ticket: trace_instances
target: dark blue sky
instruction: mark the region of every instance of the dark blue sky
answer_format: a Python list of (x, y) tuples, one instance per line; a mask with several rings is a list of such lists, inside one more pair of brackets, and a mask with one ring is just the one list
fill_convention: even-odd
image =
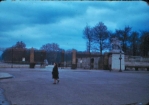
[(39, 49), (43, 45), (49, 43), (57, 43), (60, 48), (67, 49), (65, 50), (74, 48), (80, 51), (86, 51), (86, 41), (82, 38), (83, 34), (83, 29), (87, 24), (92, 27), (96, 25), (99, 22), (103, 22), (107, 26), (108, 30), (113, 31), (113, 32), (117, 29), (124, 29), (125, 26), (129, 26), (133, 28), (131, 29), (136, 31), (145, 30), (149, 30), (149, 6), (146, 2), (140, 1), (95, 1), (61, 1), (63, 2), (57, 1), (26, 1), (28, 0), (22, 1), (19, 0), (13, 1), (8, 0), (4, 2), (0, 2), (0, 47), (10, 47), (18, 41), (23, 41), (26, 45), (27, 49), (33, 47)]

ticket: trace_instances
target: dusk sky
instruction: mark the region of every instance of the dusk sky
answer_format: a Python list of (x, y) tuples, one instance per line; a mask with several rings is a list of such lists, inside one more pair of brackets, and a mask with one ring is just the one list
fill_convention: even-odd
[(22, 41), (26, 44), (26, 48), (30, 48), (33, 47), (39, 49), (44, 45), (48, 43), (57, 43), (61, 49), (62, 48), (66, 50), (74, 48), (80, 51), (86, 51), (86, 41), (83, 37), (83, 31), (86, 25), (93, 27), (100, 22), (103, 22), (107, 26), (108, 30), (113, 32), (117, 29), (124, 29), (125, 26), (129, 26), (133, 28), (131, 29), (136, 31), (145, 30), (149, 30), (149, 6), (146, 2), (140, 1), (55, 1), (25, 0), (23, 1), (17, 0), (13, 1), (7, 0), (0, 3), (0, 48), (6, 48), (16, 44), (17, 41)]

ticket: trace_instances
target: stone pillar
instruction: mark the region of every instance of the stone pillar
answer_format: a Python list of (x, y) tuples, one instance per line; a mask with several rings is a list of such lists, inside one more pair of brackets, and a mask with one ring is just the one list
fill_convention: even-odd
[(76, 61), (76, 50), (73, 50), (72, 53), (72, 62), (71, 69), (76, 69), (77, 66)]
[(34, 63), (34, 50), (35, 49), (31, 48), (30, 53), (30, 63)]
[(31, 48), (30, 53), (30, 68), (34, 68), (35, 64), (34, 59), (34, 50), (35, 49)]

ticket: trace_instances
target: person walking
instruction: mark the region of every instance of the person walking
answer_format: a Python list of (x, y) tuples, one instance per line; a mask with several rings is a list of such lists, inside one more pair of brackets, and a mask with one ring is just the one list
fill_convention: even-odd
[(58, 67), (57, 63), (54, 63), (54, 66), (52, 72), (52, 78), (54, 79), (54, 83), (53, 84), (59, 83), (59, 74)]

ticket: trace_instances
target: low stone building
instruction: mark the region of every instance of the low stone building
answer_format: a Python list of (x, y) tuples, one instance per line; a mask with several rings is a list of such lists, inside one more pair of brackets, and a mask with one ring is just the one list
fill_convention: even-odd
[(103, 54), (105, 55), (95, 54), (90, 55), (90, 58), (89, 56), (87, 57), (77, 57), (77, 68), (92, 69), (109, 69), (108, 64), (108, 54), (107, 53)]

